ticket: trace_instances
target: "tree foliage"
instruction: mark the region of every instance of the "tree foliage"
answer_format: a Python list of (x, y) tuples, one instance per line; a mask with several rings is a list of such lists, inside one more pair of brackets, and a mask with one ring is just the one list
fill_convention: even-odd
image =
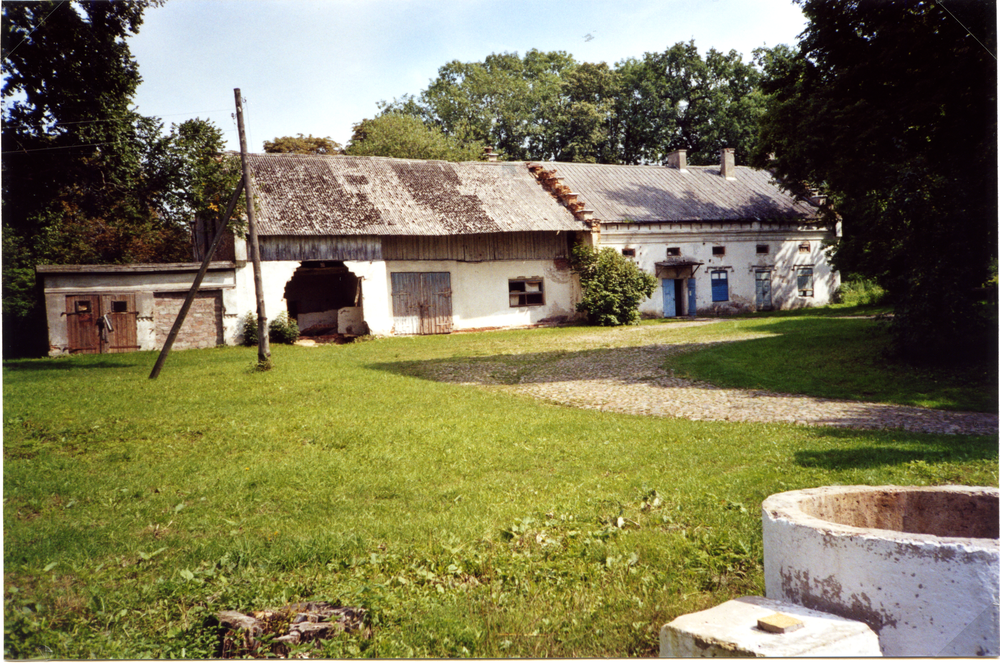
[(320, 138), (311, 135), (305, 136), (300, 133), (295, 137), (288, 136), (276, 138), (272, 141), (265, 141), (263, 146), (266, 153), (284, 153), (325, 155), (339, 154), (343, 152), (341, 145), (329, 137)]
[(141, 116), (129, 107), (141, 78), (126, 39), (139, 30), (145, 8), (159, 4), (153, 0), (119, 0), (115, 2), (5, 2), (2, 9), (3, 73), (3, 239), (4, 353), (29, 351), (19, 341), (45, 338), (41, 297), (33, 275), (35, 264), (158, 262), (182, 261), (190, 258), (189, 225), (195, 212), (215, 213), (221, 199), (227, 199), (239, 174), (220, 156), (223, 133), (206, 121), (193, 120), (166, 131), (160, 119)]
[(638, 307), (641, 302), (651, 296), (657, 285), (655, 277), (639, 269), (637, 265), (612, 248), (606, 247), (598, 251), (592, 247), (580, 244), (574, 247), (571, 258), (572, 269), (578, 274), (583, 292), (583, 299), (577, 306), (577, 311), (586, 313), (591, 324), (606, 326), (617, 326), (637, 323), (639, 319)]
[(754, 146), (758, 119), (763, 110), (763, 97), (758, 88), (760, 73), (756, 65), (744, 63), (734, 50), (725, 55), (712, 49), (703, 58), (692, 43), (679, 43), (661, 53), (647, 53), (641, 60), (627, 59), (610, 68), (606, 63), (580, 63), (565, 52), (528, 51), (523, 57), (515, 53), (491, 54), (483, 62), (463, 63), (454, 61), (440, 68), (437, 76), (419, 96), (407, 96), (383, 107), (385, 111), (417, 116), (449, 136), (494, 145), (504, 158), (516, 160), (549, 160), (628, 164), (665, 162), (668, 152), (687, 148), (691, 164), (717, 163), (721, 147), (734, 147), (741, 162)]
[(976, 289), (986, 283), (996, 262), (997, 231), (996, 17), (994, 3), (948, 3), (896, 1), (843, 3), (826, 0), (798, 0), (809, 22), (797, 52), (788, 49), (767, 53), (761, 60), (765, 75), (764, 91), (770, 94), (754, 164), (769, 167), (792, 189), (824, 188), (843, 222), (843, 237), (834, 254), (835, 265), (844, 273), (873, 278), (890, 293), (896, 307), (893, 323), (899, 350), (912, 357), (945, 357), (976, 346), (968, 341), (983, 329), (985, 312)]
[(478, 160), (483, 152), (483, 144), (476, 141), (464, 142), (454, 137), (445, 135), (439, 128), (427, 125), (416, 116), (398, 113), (383, 113), (374, 119), (366, 119), (354, 126), (354, 132), (344, 154), (354, 156), (379, 156), (414, 159), (444, 160), (457, 162)]

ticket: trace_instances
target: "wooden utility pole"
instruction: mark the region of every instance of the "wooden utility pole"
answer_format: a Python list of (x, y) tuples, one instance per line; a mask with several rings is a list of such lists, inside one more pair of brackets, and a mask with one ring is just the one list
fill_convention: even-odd
[(242, 178), (232, 194), (225, 213), (218, 227), (214, 238), (203, 259), (202, 264), (186, 297), (165, 342), (160, 354), (148, 378), (156, 380), (162, 368), (183, 323), (203, 280), (213, 256), (226, 232), (229, 220), (236, 206), (243, 188)]
[(255, 225), (254, 202), (252, 181), (247, 156), (247, 150), (240, 88), (234, 90), (235, 95), (236, 109), (243, 177), (246, 199), (246, 207), (248, 223), (248, 232), (256, 295), (258, 331), (258, 363), (262, 365), (267, 363), (270, 357), (269, 338), (264, 303), (264, 297), (260, 261), (259, 243)]

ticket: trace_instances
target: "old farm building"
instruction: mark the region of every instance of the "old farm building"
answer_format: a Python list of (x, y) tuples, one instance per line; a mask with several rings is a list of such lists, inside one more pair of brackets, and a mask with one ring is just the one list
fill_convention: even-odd
[(834, 234), (820, 224), (817, 207), (781, 191), (766, 171), (736, 166), (733, 150), (723, 150), (717, 166), (687, 166), (684, 150), (669, 154), (668, 166), (623, 166), (564, 163), (531, 165), (533, 172), (552, 189), (554, 178), (593, 211), (592, 217), (599, 225), (600, 245), (614, 248), (636, 261), (640, 268), (657, 276), (661, 287), (639, 308), (643, 314), (666, 317), (682, 315), (713, 315), (778, 308), (794, 308), (828, 304), (839, 285), (839, 277), (826, 260), (824, 244), (834, 239)]
[[(486, 162), (455, 163), (367, 157), (262, 154), (249, 156), (258, 204), (257, 224), (268, 318), (286, 310), (304, 332), (316, 334), (421, 334), (554, 323), (572, 318), (581, 293), (568, 261), (571, 246), (578, 241), (613, 247), (658, 277), (661, 286), (640, 310), (651, 316), (709, 314), (827, 304), (839, 283), (821, 248), (834, 235), (819, 225), (816, 207), (781, 192), (766, 172), (733, 165), (731, 152), (723, 152), (721, 166), (686, 167), (683, 153), (672, 154), (670, 166), (618, 166), (562, 163)], [(42, 267), (49, 318), (50, 354), (158, 349), (174, 319), (185, 284), (190, 284), (198, 265), (62, 266)], [(253, 283), (244, 241), (236, 239), (217, 254), (191, 320), (184, 323), (176, 348), (239, 342), (241, 317), (255, 309)], [(200, 260), (206, 232), (195, 232), (195, 260)]]

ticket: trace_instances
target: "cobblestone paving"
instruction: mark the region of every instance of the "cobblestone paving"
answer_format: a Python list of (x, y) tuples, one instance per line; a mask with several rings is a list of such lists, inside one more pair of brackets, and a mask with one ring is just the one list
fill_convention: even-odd
[(998, 431), (998, 414), (947, 411), (907, 406), (820, 398), (762, 391), (721, 388), (702, 382), (678, 378), (661, 368), (665, 357), (699, 347), (704, 344), (684, 345), (652, 345), (559, 353), (437, 363), (427, 373), (432, 379), (461, 384), (492, 385), (504, 390), (570, 406), (633, 414), (717, 421), (772, 422), (865, 429), (899, 429), (912, 432), (997, 435)]

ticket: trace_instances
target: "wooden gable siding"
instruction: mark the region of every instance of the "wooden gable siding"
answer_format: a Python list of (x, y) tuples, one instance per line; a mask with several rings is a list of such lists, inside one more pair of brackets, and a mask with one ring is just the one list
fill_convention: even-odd
[(259, 239), (261, 259), (267, 261), (333, 260), (373, 261), (383, 260), (382, 244), (378, 237), (366, 236), (340, 236), (304, 235), (296, 236), (287, 235), (283, 236), (264, 236)]
[(422, 260), (454, 260), (468, 262), (507, 260), (548, 260), (569, 258), (569, 234), (550, 232), (513, 232), (464, 235), (429, 236), (388, 236), (384, 237), (362, 236), (347, 237), (315, 236), (268, 236), (260, 238), (261, 260), (272, 261), (334, 260), (341, 261)]
[(468, 262), (515, 260), (550, 260), (567, 258), (569, 254), (568, 233), (534, 232), (516, 232), (467, 235), (389, 237), (382, 238), (382, 253), (385, 260), (454, 260)]

